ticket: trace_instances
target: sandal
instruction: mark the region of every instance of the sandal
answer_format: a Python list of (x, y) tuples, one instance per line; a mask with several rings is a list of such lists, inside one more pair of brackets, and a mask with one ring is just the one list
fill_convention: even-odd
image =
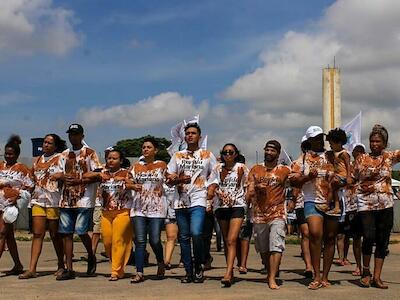
[(322, 283), (318, 281), (313, 281), (308, 285), (308, 289), (312, 290), (316, 290), (323, 287)]
[(323, 288), (326, 288), (331, 286), (331, 283), (328, 281), (321, 281), (321, 284)]
[(361, 276), (361, 273), (359, 269), (356, 269), (356, 270), (352, 272), (352, 276)]
[(242, 274), (247, 274), (248, 271), (246, 267), (244, 267), (240, 266), (238, 269), (239, 273)]
[(130, 282), (133, 284), (139, 283), (144, 281), (144, 275), (142, 273), (138, 273), (133, 277), (132, 277)]
[(113, 275), (111, 275), (108, 280), (109, 281), (118, 281), (119, 279), (117, 276)]
[(52, 275), (57, 276), (61, 275), (64, 271), (66, 269), (62, 268), (60, 268)]
[(362, 287), (369, 288), (371, 285), (371, 274), (368, 268), (363, 267), (363, 272), (362, 276), (360, 280), (360, 283)]
[(227, 287), (225, 288), (231, 287), (233, 280), (232, 278), (224, 278), (222, 279), (221, 280), (221, 284), (224, 286), (222, 287)]
[(37, 276), (36, 272), (25, 271), (24, 273), (19, 275), (18, 278), (21, 279), (27, 279), (36, 278)]

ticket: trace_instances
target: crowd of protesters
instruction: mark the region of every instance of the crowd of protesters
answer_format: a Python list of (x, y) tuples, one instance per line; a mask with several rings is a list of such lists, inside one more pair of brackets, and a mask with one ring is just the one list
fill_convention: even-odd
[[(308, 288), (313, 290), (330, 286), (329, 275), (337, 244), (340, 264), (348, 263), (347, 255), (351, 238), (357, 267), (352, 274), (360, 277), (360, 286), (388, 289), (381, 277), (384, 261), (388, 251), (390, 233), (393, 226), (393, 192), (391, 186), (392, 167), (400, 161), (400, 151), (387, 151), (389, 135), (382, 125), (374, 125), (369, 136), (369, 153), (363, 144), (356, 144), (349, 153), (343, 146), (347, 143), (346, 133), (341, 129), (334, 129), (325, 135), (319, 126), (310, 126), (301, 140), (301, 156), (290, 165), (278, 164), (282, 145), (277, 140), (267, 140), (264, 149), (264, 163), (247, 168), (244, 157), (234, 143), (225, 144), (216, 158), (211, 151), (200, 148), (201, 129), (197, 123), (188, 123), (185, 128), (186, 148), (173, 154), (168, 164), (155, 158), (160, 147), (155, 139), (149, 137), (143, 141), (141, 158), (131, 166), (121, 151), (114, 147), (107, 148), (105, 152), (106, 164), (101, 164), (96, 152), (84, 143), (84, 128), (79, 124), (71, 124), (67, 131), (71, 148), (56, 133), (44, 136), (43, 155), (35, 158), (31, 169), (18, 162), (21, 141), (18, 136), (12, 136), (5, 146), (4, 161), (0, 163), (0, 258), (7, 245), (15, 266), (7, 273), (26, 280), (37, 277), (36, 269), (47, 228), (57, 256), (56, 280), (74, 280), (73, 257), (74, 233), (79, 236), (87, 252), (87, 275), (96, 274), (96, 250), (101, 235), (107, 256), (111, 262), (110, 281), (116, 281), (124, 277), (126, 267), (131, 257), (133, 242), (136, 271), (130, 282), (137, 285), (145, 280), (144, 268), (148, 254), (146, 250), (147, 238), (157, 261), (157, 278), (162, 279), (171, 267), (171, 259), (177, 238), (181, 248), (181, 259), (185, 272), (182, 283), (202, 283), (205, 278), (204, 272), (211, 264), (210, 245), (216, 218), (223, 237), (226, 267), (221, 283), (222, 287), (230, 287), (234, 282), (235, 258), (239, 273), (246, 274), (250, 241), (253, 235), (256, 250), (260, 255), (270, 289), (280, 289), (276, 279), (285, 247), (288, 213), (295, 214), (301, 235), (301, 251), (305, 265), (304, 276), (311, 279)], [(32, 242), (29, 268), (24, 269), (19, 257), (13, 226), (18, 214), (18, 206), (27, 201), (32, 213)], [(165, 227), (167, 239), (165, 253), (161, 241), (161, 232)], [(374, 272), (370, 268), (374, 245)], [(325, 141), (329, 142), (331, 150), (325, 150)], [(322, 274), (320, 269), (322, 253)], [(292, 197), (287, 197), (289, 189)]]

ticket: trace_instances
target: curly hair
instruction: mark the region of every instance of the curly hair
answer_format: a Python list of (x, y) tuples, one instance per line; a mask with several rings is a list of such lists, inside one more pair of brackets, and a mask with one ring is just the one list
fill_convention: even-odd
[(375, 124), (372, 129), (370, 134), (369, 139), (371, 139), (373, 135), (378, 135), (382, 138), (384, 145), (385, 149), (388, 145), (388, 141), (389, 137), (387, 129), (383, 126), (379, 124)]

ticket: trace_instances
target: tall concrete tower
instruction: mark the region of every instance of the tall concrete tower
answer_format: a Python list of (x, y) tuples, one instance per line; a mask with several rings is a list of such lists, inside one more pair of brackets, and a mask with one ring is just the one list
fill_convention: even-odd
[(329, 67), (323, 69), (322, 84), (323, 84), (322, 89), (323, 113), (323, 129), (325, 133), (334, 128), (341, 126), (341, 87), (340, 70), (335, 67), (331, 68)]

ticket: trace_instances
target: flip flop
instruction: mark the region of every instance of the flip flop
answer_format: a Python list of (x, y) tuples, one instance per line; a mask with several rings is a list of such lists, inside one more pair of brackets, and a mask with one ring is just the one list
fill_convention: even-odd
[(321, 282), (317, 281), (313, 281), (308, 285), (308, 289), (312, 290), (316, 290), (322, 288), (323, 286)]
[(356, 270), (352, 272), (352, 276), (361, 276), (361, 274), (360, 270)]
[(36, 272), (33, 272), (27, 271), (22, 274), (20, 274), (18, 278), (21, 279), (27, 279), (36, 278), (37, 276)]
[(120, 279), (116, 276), (110, 276), (108, 280), (109, 281), (117, 281)]
[(321, 281), (321, 283), (322, 287), (326, 288), (331, 286), (331, 283), (328, 281)]
[(247, 268), (243, 267), (239, 267), (239, 273), (242, 274), (247, 274), (248, 271)]

